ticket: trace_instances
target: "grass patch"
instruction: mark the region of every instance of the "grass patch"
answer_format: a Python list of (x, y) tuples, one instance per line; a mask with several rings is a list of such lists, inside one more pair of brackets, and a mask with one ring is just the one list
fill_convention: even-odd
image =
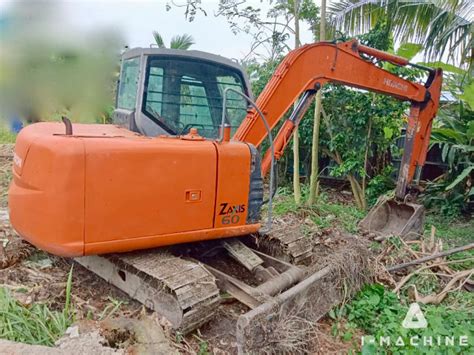
[(15, 143), (16, 138), (16, 134), (10, 132), (10, 130), (5, 127), (1, 125), (0, 126), (0, 144), (8, 144)]
[[(365, 343), (362, 347), (362, 354), (378, 354), (382, 353), (397, 354), (434, 354), (438, 353), (453, 354), (471, 353), (474, 342), (474, 316), (473, 309), (456, 309), (442, 305), (420, 305), (428, 324), (427, 328), (421, 329), (406, 329), (401, 325), (408, 311), (410, 301), (404, 298), (398, 299), (397, 295), (379, 284), (367, 285), (362, 291), (361, 290), (350, 303), (331, 312), (330, 316), (335, 319), (335, 334), (343, 341), (353, 340), (352, 336), (358, 328), (365, 333)], [(418, 347), (410, 343), (410, 338), (416, 336), (420, 339), (424, 337), (432, 337), (434, 346), (425, 345), (421, 340)], [(455, 337), (455, 346), (447, 346), (444, 342), (445, 336)], [(459, 336), (468, 336), (468, 346), (459, 346)], [(390, 337), (390, 345), (386, 342), (381, 345), (379, 341), (380, 337)], [(437, 341), (438, 336), (442, 338), (442, 344), (438, 346)], [(375, 337), (375, 344), (370, 344), (371, 337)]]
[[(423, 329), (405, 329), (402, 324), (411, 302), (410, 293), (411, 285), (415, 285), (418, 291), (423, 295), (439, 293), (443, 288), (438, 279), (429, 269), (419, 274), (412, 276), (409, 282), (403, 286), (399, 296), (381, 285), (377, 284), (366, 286), (349, 304), (333, 309), (328, 316), (333, 319), (333, 334), (338, 340), (351, 344), (354, 353), (371, 354), (465, 354), (474, 352), (474, 294), (463, 290), (451, 291), (441, 304), (437, 305), (431, 304), (420, 306), (427, 320), (428, 326)], [(462, 219), (449, 219), (431, 212), (426, 217), (424, 238), (429, 241), (432, 224), (436, 227), (436, 238), (443, 240), (443, 250), (470, 243), (474, 234), (474, 221)], [(420, 339), (431, 336), (435, 345), (423, 344), (416, 346), (410, 343), (410, 338), (416, 336)], [(450, 268), (457, 270), (464, 270), (474, 268), (474, 261), (468, 261), (457, 264), (451, 264)], [(450, 255), (447, 259), (456, 260), (474, 257), (474, 250)], [(401, 242), (398, 237), (387, 240), (395, 247), (395, 251), (401, 248)], [(459, 342), (459, 336), (468, 336), (468, 346), (461, 346)], [(454, 338), (454, 346), (445, 344), (445, 336)], [(390, 337), (390, 344), (386, 342), (380, 345), (380, 337)], [(366, 334), (365, 343), (360, 350), (361, 340), (359, 334)], [(438, 337), (441, 337), (441, 345), (436, 344)], [(374, 244), (373, 250), (381, 247)], [(376, 344), (369, 344), (373, 338)]]
[[(354, 206), (331, 202), (327, 193), (322, 191), (316, 203), (310, 207), (303, 203), (298, 206), (295, 202), (290, 190), (286, 188), (279, 188), (278, 193), (274, 199), (273, 208), (273, 212), (275, 216), (282, 216), (289, 213), (296, 213), (307, 214), (310, 219), (317, 225), (322, 228), (329, 228), (338, 226), (342, 226), (347, 232), (353, 233), (357, 231), (357, 223), (364, 217), (365, 213)], [(302, 191), (302, 200), (306, 202), (309, 191), (308, 186), (303, 186)]]
[[(435, 226), (436, 230), (436, 237), (443, 240), (444, 244), (444, 250), (472, 243), (474, 234), (474, 219), (454, 218), (447, 218), (442, 215), (428, 212), (425, 223), (425, 236), (430, 234), (431, 226)], [(472, 249), (467, 251), (454, 254), (447, 257), (448, 260), (460, 260), (474, 257), (474, 250)], [(456, 270), (461, 270), (474, 268), (474, 259), (460, 264), (452, 264), (450, 267)]]
[(429, 236), (432, 224), (436, 229), (436, 237), (442, 239), (451, 245), (462, 245), (471, 242), (474, 235), (474, 219), (465, 219), (461, 217), (451, 218), (435, 213), (427, 213), (425, 224), (425, 231)]
[(72, 267), (68, 277), (66, 288), (66, 301), (63, 311), (50, 310), (48, 306), (44, 304), (34, 304), (27, 306), (21, 304), (10, 295), (9, 291), (5, 288), (0, 288), (0, 337), (8, 340), (30, 344), (50, 346), (53, 346), (56, 340), (63, 335), (66, 330), (73, 322), (73, 314), (70, 307), (72, 278)]

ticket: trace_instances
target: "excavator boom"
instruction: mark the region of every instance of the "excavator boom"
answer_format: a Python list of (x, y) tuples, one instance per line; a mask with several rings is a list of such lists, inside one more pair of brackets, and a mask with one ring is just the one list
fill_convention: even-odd
[[(271, 128), (275, 127), (284, 115), (301, 96), (300, 103), (293, 113), (284, 123), (274, 141), (276, 159), (280, 158), (292, 135), (308, 107), (314, 94), (328, 83), (336, 83), (386, 95), (412, 103), (408, 120), (404, 154), (402, 160), (396, 194), (398, 198), (403, 199), (406, 193), (406, 189), (413, 179), (416, 169), (424, 166), (431, 130), (432, 121), (438, 109), (442, 78), (442, 69), (433, 69), (417, 66), (428, 71), (428, 79), (425, 85), (409, 81), (393, 74), (376, 65), (368, 58), (363, 58), (362, 55), (401, 66), (413, 65), (404, 58), (361, 45), (354, 41), (339, 43), (321, 42), (303, 46), (289, 53), (279, 66), (257, 101), (257, 105), (264, 114)], [(256, 111), (252, 110), (242, 123), (235, 135), (234, 139), (251, 143), (259, 147), (268, 134)], [(265, 176), (270, 169), (271, 155), (268, 151), (262, 161), (262, 172)]]
[[(273, 143), (273, 153), (268, 149), (262, 161), (262, 175), (266, 175), (270, 169), (273, 155), (278, 160), (291, 139), (293, 132), (309, 107), (315, 93), (328, 83), (336, 83), (386, 95), (411, 103), (406, 132), (404, 149), (398, 177), (394, 200), (381, 199), (360, 224), (361, 229), (383, 235), (405, 235), (413, 232), (418, 235), (422, 229), (424, 210), (421, 205), (407, 203), (408, 189), (414, 178), (419, 179), (426, 157), (430, 138), (432, 123), (438, 109), (442, 79), (442, 70), (428, 68), (411, 63), (404, 58), (361, 45), (356, 40), (340, 43), (322, 42), (303, 46), (289, 53), (279, 66), (257, 101), (257, 105), (266, 117), (269, 127), (274, 128), (289, 109), (299, 98), (299, 103), (281, 127)], [(234, 139), (260, 146), (268, 134), (256, 110), (251, 110), (235, 134)], [(373, 63), (374, 59), (380, 61), (386, 61), (398, 66), (415, 66), (428, 72), (428, 78), (424, 85), (410, 81), (395, 75)]]

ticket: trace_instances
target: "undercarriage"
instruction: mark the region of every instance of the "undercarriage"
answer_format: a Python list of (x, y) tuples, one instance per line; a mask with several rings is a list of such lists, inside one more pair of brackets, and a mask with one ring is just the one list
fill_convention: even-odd
[[(301, 260), (307, 264), (311, 257), (311, 244), (308, 239), (292, 237), (261, 236), (257, 239), (251, 236), (242, 238), (234, 238), (216, 241), (196, 243), (129, 253), (82, 257), (74, 259), (80, 264), (123, 291), (149, 308), (167, 319), (176, 331), (186, 333), (198, 328), (210, 320), (215, 313), (221, 300), (221, 294), (229, 295), (248, 307), (250, 311), (239, 317), (236, 335), (239, 348), (244, 351), (250, 329), (254, 327), (253, 323), (270, 310), (293, 306), (303, 298), (316, 299), (309, 294), (321, 279), (331, 271), (327, 268), (315, 272), (305, 265), (301, 265)], [(273, 251), (278, 258), (257, 250), (261, 244), (266, 251)]]

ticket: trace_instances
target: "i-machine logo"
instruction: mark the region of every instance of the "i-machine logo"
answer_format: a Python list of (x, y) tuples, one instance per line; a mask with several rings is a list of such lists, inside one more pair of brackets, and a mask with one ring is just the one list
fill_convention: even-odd
[(421, 309), (418, 303), (412, 303), (407, 313), (405, 318), (402, 323), (402, 326), (407, 329), (417, 329), (426, 328), (427, 326), (427, 322)]
[[(389, 334), (376, 337), (374, 336), (362, 336), (361, 341), (362, 346), (370, 344), (377, 345), (381, 347), (406, 347), (404, 346), (418, 347), (422, 346), (427, 347), (463, 347), (467, 348), (472, 345), (469, 342), (469, 337), (466, 335), (436, 335), (432, 336), (426, 335), (415, 335), (408, 337), (403, 337), (400, 335)], [(402, 327), (406, 329), (412, 329), (412, 330), (428, 328), (428, 323), (418, 303), (411, 303), (406, 315), (402, 322)]]

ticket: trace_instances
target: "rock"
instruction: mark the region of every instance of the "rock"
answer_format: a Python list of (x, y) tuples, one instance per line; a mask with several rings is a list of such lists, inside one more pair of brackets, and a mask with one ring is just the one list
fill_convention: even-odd
[(68, 328), (65, 333), (71, 338), (74, 338), (79, 337), (79, 327), (77, 326), (72, 326)]

